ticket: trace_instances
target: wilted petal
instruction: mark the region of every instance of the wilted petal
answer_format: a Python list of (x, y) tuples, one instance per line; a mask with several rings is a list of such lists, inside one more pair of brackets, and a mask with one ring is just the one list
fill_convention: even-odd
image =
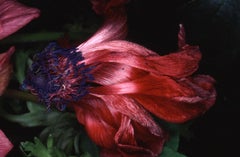
[(182, 24), (179, 25), (178, 41), (178, 46), (180, 49), (186, 45), (185, 37), (186, 38), (185, 30)]
[(13, 147), (12, 143), (11, 143), (4, 133), (3, 134), (2, 130), (0, 130), (0, 157), (5, 157), (8, 153)]
[(102, 85), (111, 85), (117, 83), (122, 83), (128, 81), (134, 80), (145, 76), (149, 74), (149, 72), (136, 68), (129, 66), (125, 64), (115, 63), (105, 62), (98, 65), (92, 70), (92, 74), (94, 77), (94, 82), (99, 84)]
[(188, 96), (166, 97), (156, 96), (152, 95), (140, 94), (131, 95), (134, 99), (144, 106), (147, 110), (154, 114), (158, 117), (167, 121), (177, 123), (182, 123), (201, 115), (207, 111), (215, 102), (216, 96), (216, 92), (213, 86), (214, 81), (211, 77), (203, 75), (202, 75), (189, 79), (183, 80), (182, 84), (184, 84), (194, 91), (195, 95)]
[[(213, 88), (214, 80), (209, 76), (204, 75), (200, 75), (190, 78), (186, 78), (178, 80), (167, 76), (154, 76), (148, 75), (131, 81), (109, 85), (101, 86), (90, 89), (91, 93), (105, 96), (101, 96), (106, 102), (106, 104), (110, 105), (114, 105), (114, 107), (122, 111), (123, 114), (128, 114), (130, 111), (132, 115), (136, 115), (139, 118), (141, 114), (136, 108), (132, 108), (135, 103), (130, 103), (136, 100), (139, 104), (139, 106), (142, 106), (146, 109), (160, 118), (172, 122), (184, 122), (193, 118), (200, 115), (210, 108), (214, 104), (216, 97), (216, 93), (214, 87)], [(145, 121), (141, 118), (142, 124)], [(138, 112), (139, 114), (134, 113), (134, 111)], [(120, 97), (114, 101), (113, 100), (118, 97)], [(130, 117), (134, 120), (134, 116)], [(129, 99), (126, 99), (128, 95)], [(145, 114), (143, 117), (147, 117)]]
[(35, 18), (37, 18), (39, 15), (39, 10), (35, 8), (28, 7), (22, 4), (21, 4), (14, 0), (0, 0), (0, 40), (6, 37), (15, 32), (24, 26), (28, 23)]
[(124, 115), (128, 116), (129, 118), (139, 123), (143, 126), (149, 129), (151, 133), (157, 135), (161, 135), (163, 131), (159, 128), (152, 118), (148, 112), (142, 108), (141, 104), (138, 104), (135, 100), (130, 97), (132, 96), (118, 95), (99, 95), (100, 98), (104, 100), (105, 104), (106, 104), (110, 107), (123, 114)]
[(162, 151), (163, 145), (166, 141), (168, 136), (163, 131), (160, 136), (156, 136), (150, 133), (148, 129), (137, 123), (133, 121), (127, 117), (123, 117), (122, 120), (121, 125), (117, 133), (116, 132), (115, 140), (118, 146), (119, 151), (121, 152), (122, 156), (127, 157), (155, 157), (159, 155)]
[(123, 39), (126, 37), (127, 33), (127, 24), (126, 26), (127, 19), (125, 15), (122, 15), (125, 13), (113, 12), (114, 13), (110, 14), (110, 17), (105, 20), (103, 25), (102, 27), (98, 29), (98, 31), (85, 42), (81, 44), (77, 47), (81, 52), (86, 53), (91, 52), (88, 50), (98, 45), (100, 45), (104, 42), (110, 41), (113, 40)]
[(168, 55), (160, 56), (154, 52), (147, 49), (139, 45), (125, 41), (111, 41), (109, 42), (105, 42), (94, 47), (89, 48), (86, 54), (83, 50), (83, 55), (86, 59), (86, 64), (92, 64), (96, 62), (111, 62), (124, 64), (140, 69), (153, 73), (155, 75), (167, 75), (180, 78), (190, 75), (197, 70), (199, 61), (201, 58), (201, 54), (198, 47), (192, 46), (188, 46), (183, 50), (177, 52), (171, 53)]
[(102, 148), (101, 153), (101, 157), (118, 156), (120, 155), (128, 157), (133, 156), (137, 156), (142, 157), (147, 155), (150, 157), (157, 156), (162, 150), (163, 145), (168, 138), (167, 134), (163, 131), (158, 134), (154, 135), (150, 129), (149, 131), (149, 127), (145, 127), (144, 124), (135, 121), (127, 116), (120, 113), (119, 110), (105, 104), (101, 99), (92, 96), (90, 97), (87, 96), (85, 101), (79, 102), (79, 105), (74, 104), (73, 107), (75, 110), (78, 119), (80, 123), (84, 125), (86, 129), (88, 134), (93, 141)]
[(181, 82), (182, 83), (193, 89), (196, 93), (196, 97), (199, 97), (199, 99), (192, 98), (191, 96), (185, 97), (174, 97), (174, 100), (176, 100), (189, 103), (194, 103), (200, 101), (203, 103), (206, 109), (205, 110), (209, 109), (215, 102), (216, 98), (216, 91), (213, 85), (214, 85), (215, 81), (211, 76), (205, 75), (196, 75), (196, 76), (189, 78), (182, 79)]
[(102, 100), (96, 97), (90, 96), (86, 96), (83, 100), (78, 103), (80, 105), (73, 104), (72, 106), (74, 109), (76, 113), (79, 122), (84, 125), (87, 132), (90, 137), (96, 144), (109, 149), (115, 146), (113, 138), (116, 132), (119, 124), (118, 115), (120, 115), (116, 112), (117, 113), (111, 113), (109, 109), (104, 103)]
[(10, 63), (10, 58), (14, 51), (15, 50), (14, 47), (11, 47), (7, 52), (3, 53), (0, 54), (0, 95), (2, 95), (4, 91), (8, 84), (10, 76), (12, 72), (12, 65)]
[(131, 81), (127, 81), (122, 83), (117, 83), (112, 85), (106, 86), (101, 86), (90, 89), (89, 90), (93, 93), (107, 95), (134, 94), (141, 94), (152, 95), (170, 98), (180, 96), (194, 96), (196, 95), (195, 91), (184, 84), (179, 83), (179, 81), (168, 76), (159, 76), (147, 75), (142, 77)]

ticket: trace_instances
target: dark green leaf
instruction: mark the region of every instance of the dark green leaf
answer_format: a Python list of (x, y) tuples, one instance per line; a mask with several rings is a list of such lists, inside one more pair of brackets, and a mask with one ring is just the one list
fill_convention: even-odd
[(15, 75), (19, 83), (21, 84), (25, 78), (26, 64), (27, 64), (28, 56), (29, 54), (27, 52), (21, 51), (17, 53), (15, 53)]
[(186, 156), (168, 147), (164, 147), (163, 151), (159, 157), (186, 157)]
[(50, 134), (47, 140), (47, 145), (45, 145), (36, 137), (34, 138), (34, 142), (28, 142), (30, 141), (22, 142), (20, 146), (22, 151), (24, 152), (25, 156), (30, 157), (67, 157), (65, 153), (64, 152), (53, 145), (53, 139)]

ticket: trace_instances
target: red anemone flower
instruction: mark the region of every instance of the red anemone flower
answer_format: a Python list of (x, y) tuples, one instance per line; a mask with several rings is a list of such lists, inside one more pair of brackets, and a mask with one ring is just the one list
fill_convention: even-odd
[(216, 94), (214, 87), (214, 79), (207, 75), (192, 75), (198, 69), (198, 64), (201, 58), (201, 54), (197, 46), (190, 46), (185, 43), (183, 27), (180, 27), (179, 40), (179, 51), (162, 56), (140, 45), (123, 40), (126, 34), (126, 17), (122, 11), (115, 12), (112, 10), (102, 27), (89, 39), (85, 42), (74, 48), (62, 48), (55, 43), (51, 43), (41, 52), (37, 54), (33, 63), (24, 82), (23, 87), (35, 94), (49, 107), (54, 104), (58, 109), (63, 109), (67, 106), (73, 109), (76, 113), (79, 122), (84, 125), (88, 134), (93, 141), (102, 148), (101, 156), (106, 157), (157, 157), (161, 152), (164, 144), (168, 138), (168, 134), (154, 121), (151, 115), (152, 114), (161, 119), (169, 122), (182, 123), (201, 115), (211, 107), (215, 102)]
[(0, 157), (5, 157), (8, 153), (13, 147), (12, 143), (11, 143), (4, 133), (3, 134), (2, 130), (0, 130)]

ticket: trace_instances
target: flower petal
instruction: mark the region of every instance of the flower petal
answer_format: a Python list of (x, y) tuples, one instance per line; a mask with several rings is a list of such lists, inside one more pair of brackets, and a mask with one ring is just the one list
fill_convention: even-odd
[(12, 72), (12, 65), (10, 63), (10, 58), (13, 53), (15, 50), (14, 46), (13, 48), (12, 46), (7, 52), (3, 53), (0, 54), (0, 95), (2, 95), (4, 91), (8, 84), (10, 76)]
[(147, 156), (150, 157), (154, 157), (158, 155), (162, 151), (163, 145), (168, 137), (163, 134), (161, 135), (163, 136), (155, 136), (150, 133), (149, 130), (138, 124), (133, 121), (125, 116), (122, 119), (121, 125), (117, 133), (116, 132), (115, 140), (118, 146), (119, 151), (124, 155), (122, 156), (129, 156), (143, 157)]
[(120, 125), (116, 123), (118, 118), (117, 114), (114, 116), (107, 107), (102, 100), (96, 97), (91, 96), (87, 96), (85, 100), (78, 102), (79, 106), (74, 104), (72, 106), (74, 109), (76, 113), (79, 122), (84, 125), (87, 132), (89, 136), (96, 144), (109, 149), (113, 147), (114, 147), (115, 143), (114, 142), (114, 136), (117, 131), (118, 125)]
[[(140, 123), (135, 121), (129, 117), (120, 113), (119, 111), (112, 107), (107, 105), (100, 99), (96, 97), (92, 96), (87, 96), (85, 101), (80, 102), (77, 104), (71, 104), (75, 111), (78, 119), (80, 123), (84, 125), (88, 134), (93, 141), (102, 148), (101, 151), (101, 156), (105, 157), (112, 156), (119, 156), (120, 153), (123, 156), (129, 157), (134, 155), (141, 157), (148, 155), (149, 157), (153, 157), (157, 155), (162, 151), (163, 145), (166, 141), (169, 136), (163, 131), (156, 135), (152, 134), (152, 132), (149, 128), (144, 126), (144, 120)], [(142, 113), (137, 113), (136, 117), (140, 114)]]
[(128, 81), (134, 80), (145, 76), (149, 74), (147, 71), (143, 71), (143, 70), (132, 67), (125, 64), (104, 62), (98, 65), (92, 70), (92, 74), (94, 77), (94, 82), (101, 85), (110, 85), (118, 83), (122, 83)]
[(14, 0), (0, 0), (0, 40), (6, 37), (15, 32), (24, 26), (28, 23), (35, 18), (37, 18), (39, 15), (39, 10), (35, 8), (28, 7), (22, 4), (21, 4)]
[(79, 51), (84, 52), (88, 52), (88, 48), (95, 47), (95, 45), (108, 41), (120, 39), (124, 39), (126, 37), (127, 33), (127, 27), (126, 22), (127, 24), (127, 18), (124, 4), (129, 0), (90, 0), (92, 3), (93, 9), (96, 13), (103, 14), (105, 19), (103, 24), (93, 36), (85, 42), (78, 46)]
[(126, 21), (127, 22), (126, 16), (124, 16), (121, 14), (117, 13), (113, 13), (109, 18), (105, 20), (103, 26), (91, 37), (85, 42), (79, 45), (78, 47), (79, 51), (83, 52), (84, 53), (88, 53), (91, 48), (96, 46), (100, 44), (100, 46), (103, 42), (120, 39), (124, 39), (126, 37), (127, 31)]
[(147, 75), (140, 78), (136, 79), (135, 80), (121, 83), (117, 83), (112, 85), (104, 86), (100, 86), (89, 89), (91, 93), (98, 94), (106, 95), (127, 94), (139, 94), (152, 95), (171, 98), (173, 97), (184, 96), (194, 96), (196, 95), (195, 91), (177, 80), (167, 76), (157, 76)]
[(161, 135), (163, 131), (154, 121), (148, 112), (133, 99), (129, 96), (121, 95), (98, 95), (105, 103), (106, 104), (110, 107), (124, 115), (128, 116), (131, 119), (137, 122), (143, 126), (149, 129), (152, 134), (159, 136), (161, 136)]
[(137, 44), (132, 43), (125, 41), (111, 41), (109, 42), (105, 42), (101, 44), (94, 46), (96, 47), (89, 48), (87, 53), (82, 52), (85, 59), (86, 64), (92, 64), (102, 62), (111, 62), (124, 64), (153, 73), (155, 75), (166, 75), (175, 77), (179, 78), (184, 77), (190, 75), (198, 69), (198, 63), (201, 58), (201, 54), (197, 46), (187, 46), (182, 50), (162, 56), (160, 56), (154, 52), (143, 47)]
[(8, 153), (13, 147), (13, 145), (12, 144), (3, 132), (4, 131), (0, 130), (0, 157), (5, 157)]
[(187, 85), (195, 91), (195, 96), (191, 96), (173, 97), (172, 98), (155, 96), (153, 95), (149, 95), (137, 94), (131, 95), (136, 101), (149, 111), (158, 117), (167, 121), (177, 123), (182, 123), (201, 115), (207, 111), (215, 102), (216, 98), (216, 92), (214, 88), (213, 87), (213, 81), (214, 81), (211, 77), (203, 75), (202, 75), (189, 79), (183, 80), (186, 85)]
[(179, 25), (178, 41), (178, 46), (180, 49), (186, 45), (185, 36), (186, 38), (185, 30), (182, 24)]
[[(133, 116), (136, 115), (135, 110), (139, 116), (141, 112), (136, 108), (136, 104), (135, 99), (139, 104), (139, 106), (142, 106), (152, 113), (161, 118), (171, 122), (184, 122), (193, 118), (203, 113), (211, 107), (215, 102), (216, 96), (216, 92), (213, 86), (215, 80), (209, 76), (205, 75), (198, 75), (191, 78), (174, 79), (170, 77), (166, 76), (155, 76), (147, 75), (129, 82), (118, 83), (111, 85), (100, 86), (89, 89), (92, 94), (98, 94), (105, 102), (107, 104), (117, 109), (124, 114), (139, 122), (142, 121), (142, 124), (144, 124), (142, 119), (138, 120)], [(147, 117), (146, 115), (142, 117)]]

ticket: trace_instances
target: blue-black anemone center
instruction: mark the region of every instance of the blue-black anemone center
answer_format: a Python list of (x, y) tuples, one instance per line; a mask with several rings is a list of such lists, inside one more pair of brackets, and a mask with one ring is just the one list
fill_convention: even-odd
[(62, 48), (52, 41), (42, 52), (36, 54), (32, 64), (28, 71), (27, 75), (23, 83), (22, 87), (31, 91), (32, 93), (37, 95), (41, 101), (45, 103), (49, 107), (54, 104), (58, 109), (63, 110), (69, 102), (74, 102), (79, 101), (82, 97), (88, 94), (88, 82), (94, 79), (90, 72), (92, 68), (85, 65), (83, 56), (81, 52), (76, 51), (76, 48)]

